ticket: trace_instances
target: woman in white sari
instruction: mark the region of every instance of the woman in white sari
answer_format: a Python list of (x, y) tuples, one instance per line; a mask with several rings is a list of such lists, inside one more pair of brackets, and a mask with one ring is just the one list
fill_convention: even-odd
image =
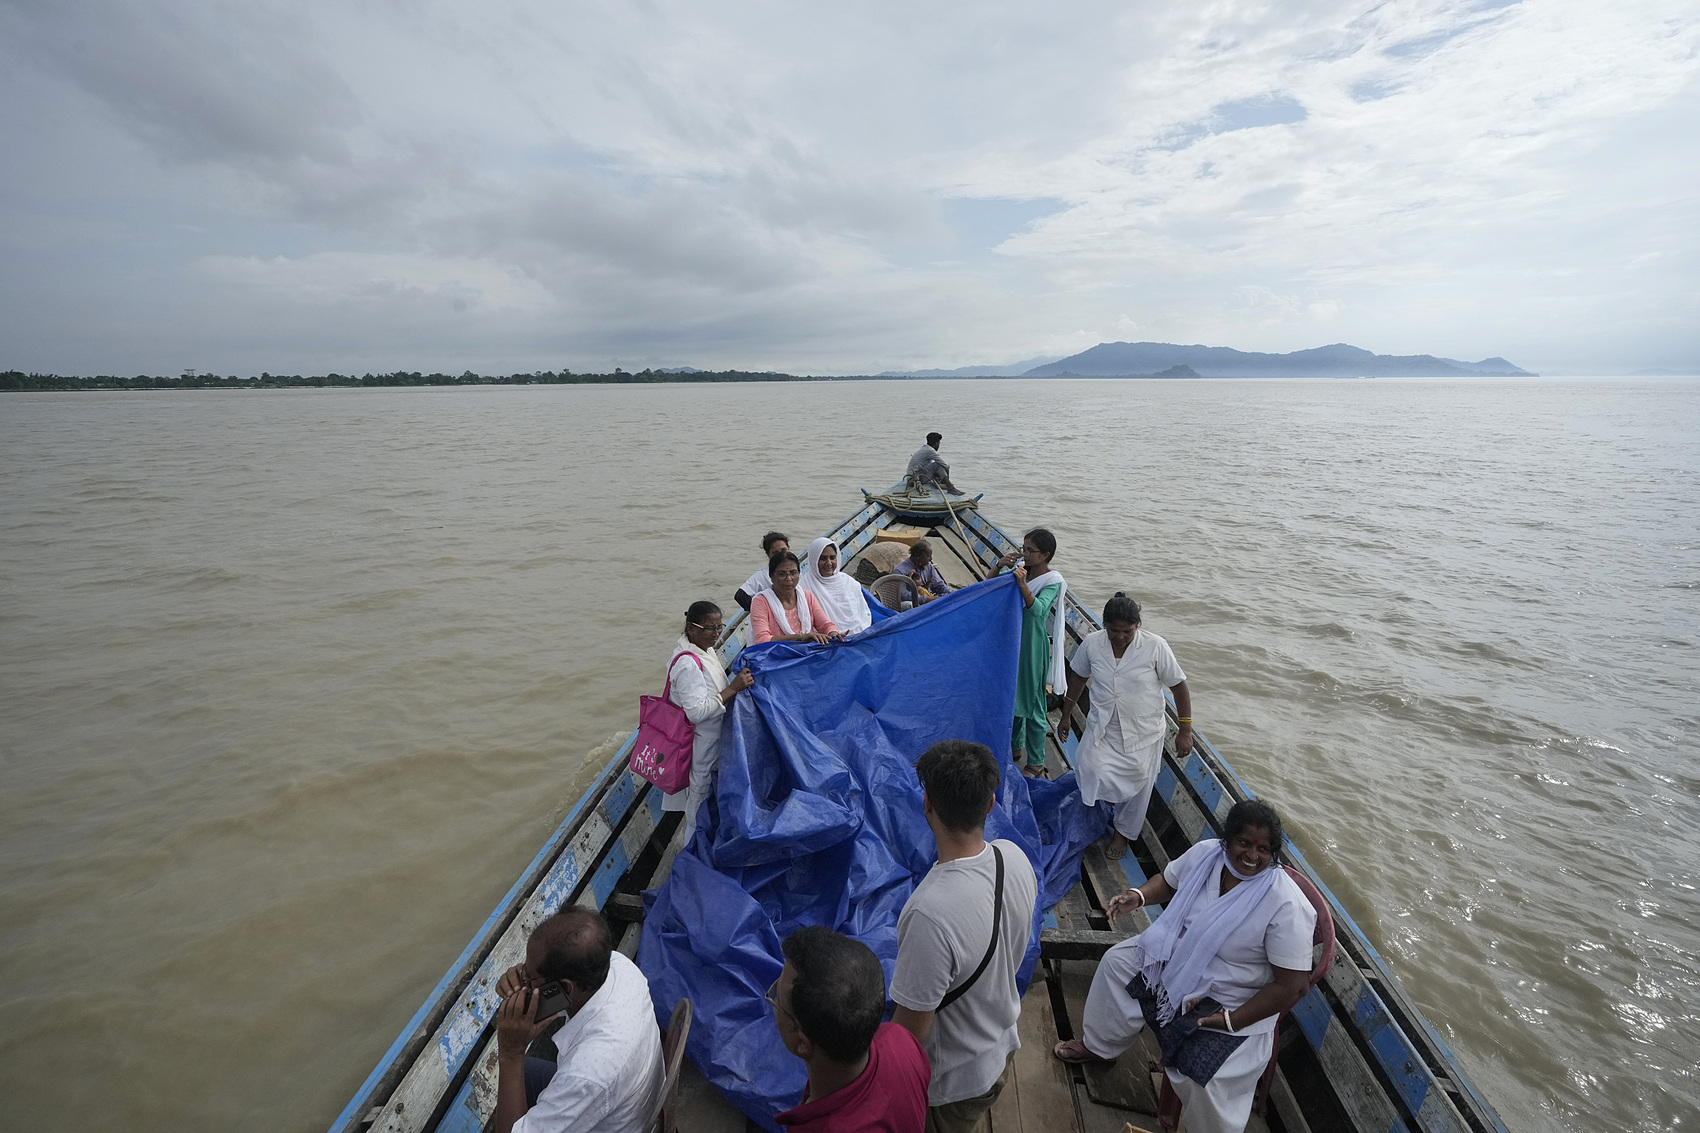
[(1226, 816), (1221, 840), (1202, 839), (1143, 885), (1111, 899), (1107, 911), (1112, 920), (1126, 909), (1164, 903), (1163, 915), (1143, 933), (1113, 946), (1099, 963), (1082, 1015), (1082, 1037), (1056, 1044), (1055, 1057), (1070, 1063), (1111, 1060), (1126, 1050), (1149, 1021), (1156, 1027), (1165, 1071), (1182, 1102), (1185, 1126), (1192, 1133), (1244, 1133), (1258, 1081), (1270, 1059), (1278, 1015), (1292, 1007), (1309, 987), (1316, 911), (1279, 863), (1283, 836), (1279, 816), (1266, 802), (1254, 799), (1237, 803)]
[(808, 570), (801, 580), (801, 588), (814, 595), (829, 618), (846, 638), (871, 627), (872, 615), (862, 585), (839, 569), (841, 565), (838, 547), (830, 540), (823, 537), (813, 541), (808, 548)]
[(1089, 805), (1104, 801), (1115, 806), (1108, 856), (1120, 859), (1130, 841), (1140, 835), (1159, 765), (1166, 729), (1164, 687), (1173, 689), (1179, 719), (1178, 752), (1184, 758), (1192, 748), (1191, 701), (1185, 677), (1165, 639), (1140, 629), (1140, 606), (1121, 591), (1103, 608), (1103, 629), (1086, 636), (1069, 661), (1068, 686), (1063, 709), (1063, 728), (1070, 727), (1076, 703), (1090, 682), (1090, 713), (1074, 758), (1082, 800)]
[(725, 626), (721, 610), (714, 602), (698, 601), (689, 607), (683, 632), (675, 645), (668, 675), (668, 699), (683, 711), (695, 728), (690, 783), (684, 791), (663, 795), (663, 812), (682, 811), (685, 815), (684, 836), (687, 841), (694, 833), (699, 810), (711, 790), (725, 711), (739, 691), (753, 685), (753, 676), (747, 668), (729, 679), (715, 647)]

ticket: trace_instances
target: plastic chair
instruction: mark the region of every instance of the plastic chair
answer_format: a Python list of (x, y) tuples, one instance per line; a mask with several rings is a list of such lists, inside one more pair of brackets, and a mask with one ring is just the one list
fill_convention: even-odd
[(664, 1071), (664, 1087), (662, 1105), (651, 1128), (651, 1133), (678, 1133), (677, 1108), (683, 1057), (693, 1015), (692, 1003), (687, 997), (676, 1001), (662, 1044), (662, 1052)]
[[(1316, 913), (1316, 925), (1313, 934), (1313, 952), (1316, 956), (1306, 994), (1319, 984), (1332, 962), (1336, 953), (1336, 932), (1327, 901), (1316, 887), (1305, 875), (1289, 866), (1285, 866), (1286, 871), (1311, 903)], [(1281, 1027), (1286, 1025), (1290, 1011), (1283, 1014), (1277, 1025), (1276, 1041), (1272, 1049), (1269, 1063), (1259, 1082), (1254, 1098), (1254, 1109), (1260, 1116), (1266, 1113), (1269, 1093), (1275, 1076), (1280, 1048), (1279, 1036)]]
[[(1317, 888), (1304, 874), (1290, 866), (1282, 867), (1317, 912), (1313, 936), (1313, 952), (1315, 958), (1306, 993), (1318, 985), (1331, 964), (1336, 952), (1336, 935), (1331, 913), (1326, 900)], [(1290, 1014), (1290, 1009), (1279, 1020), (1268, 1063), (1254, 1093), (1253, 1109), (1261, 1116), (1266, 1113), (1269, 1094), (1277, 1068), (1281, 1045), (1279, 1040), (1280, 1030)], [(1182, 1109), (1180, 1100), (1165, 1072), (1162, 1077), (1157, 1116), (1165, 1128), (1172, 1131), (1178, 1127)]]
[(901, 602), (905, 600), (904, 595), (907, 594), (907, 600), (916, 605), (920, 605), (920, 596), (917, 586), (911, 578), (903, 574), (891, 573), (878, 578), (869, 588), (875, 597), (886, 607), (893, 610), (901, 610)]

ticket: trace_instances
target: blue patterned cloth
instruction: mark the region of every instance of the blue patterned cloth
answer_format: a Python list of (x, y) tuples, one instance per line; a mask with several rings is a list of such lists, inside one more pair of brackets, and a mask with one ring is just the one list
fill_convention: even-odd
[[(1156, 1028), (1163, 1065), (1180, 1073), (1200, 1085), (1206, 1085), (1225, 1062), (1246, 1039), (1246, 1035), (1199, 1028), (1197, 1020), (1221, 1010), (1221, 1004), (1206, 996), (1190, 1010), (1176, 1016), (1167, 1024)], [(1127, 986), (1128, 991), (1138, 1002), (1147, 1021), (1156, 1020), (1158, 1013), (1157, 995), (1146, 985), (1143, 976), (1136, 976)]]

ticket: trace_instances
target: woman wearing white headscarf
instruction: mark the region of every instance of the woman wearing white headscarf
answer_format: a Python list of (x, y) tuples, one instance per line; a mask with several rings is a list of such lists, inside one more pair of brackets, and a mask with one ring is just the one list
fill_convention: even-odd
[(1107, 911), (1112, 920), (1125, 909), (1164, 903), (1163, 915), (1143, 933), (1111, 947), (1097, 967), (1082, 1017), (1082, 1037), (1056, 1044), (1055, 1056), (1071, 1063), (1114, 1059), (1126, 1050), (1149, 1021), (1156, 1027), (1167, 1077), (1182, 1101), (1185, 1126), (1194, 1133), (1244, 1133), (1258, 1081), (1270, 1059), (1278, 1016), (1296, 1004), (1309, 988), (1316, 909), (1280, 865), (1282, 831), (1279, 816), (1266, 802), (1254, 799), (1238, 802), (1225, 817), (1221, 840), (1202, 839), (1143, 885), (1111, 899)]
[(853, 578), (841, 571), (838, 548), (831, 540), (823, 537), (813, 541), (808, 548), (808, 570), (800, 584), (802, 588), (815, 596), (830, 619), (845, 636), (849, 637), (870, 627), (872, 623), (872, 615), (862, 586)]
[(725, 711), (739, 691), (754, 684), (751, 672), (747, 668), (729, 679), (715, 646), (725, 626), (721, 609), (713, 602), (697, 601), (688, 608), (684, 630), (675, 645), (668, 675), (667, 699), (683, 710), (695, 729), (694, 734), (690, 782), (686, 790), (663, 796), (663, 812), (682, 811), (685, 815), (684, 836), (687, 841), (694, 832), (699, 809), (708, 796), (718, 760), (718, 750)]

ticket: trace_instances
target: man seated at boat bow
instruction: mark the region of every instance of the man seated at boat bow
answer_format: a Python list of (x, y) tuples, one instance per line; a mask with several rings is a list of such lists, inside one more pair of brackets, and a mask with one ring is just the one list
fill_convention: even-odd
[[(598, 912), (571, 907), (542, 922), (529, 937), (525, 962), (506, 971), (496, 984), (503, 1001), (496, 1016), (499, 1063), (497, 1102), (492, 1129), (499, 1133), (645, 1133), (660, 1105), (664, 1078), (660, 1036), (646, 978), (633, 962), (614, 950), (611, 929)], [(527, 1048), (558, 1016), (535, 1020), (542, 988), (558, 980), (566, 994), (566, 1022), (554, 1036), (556, 1061), (526, 1056)]]
[(942, 434), (935, 432), (927, 434), (924, 446), (913, 454), (906, 469), (906, 481), (913, 487), (920, 488), (937, 487), (957, 495), (963, 495), (951, 482), (948, 464), (939, 456), (939, 448), (942, 443)]

